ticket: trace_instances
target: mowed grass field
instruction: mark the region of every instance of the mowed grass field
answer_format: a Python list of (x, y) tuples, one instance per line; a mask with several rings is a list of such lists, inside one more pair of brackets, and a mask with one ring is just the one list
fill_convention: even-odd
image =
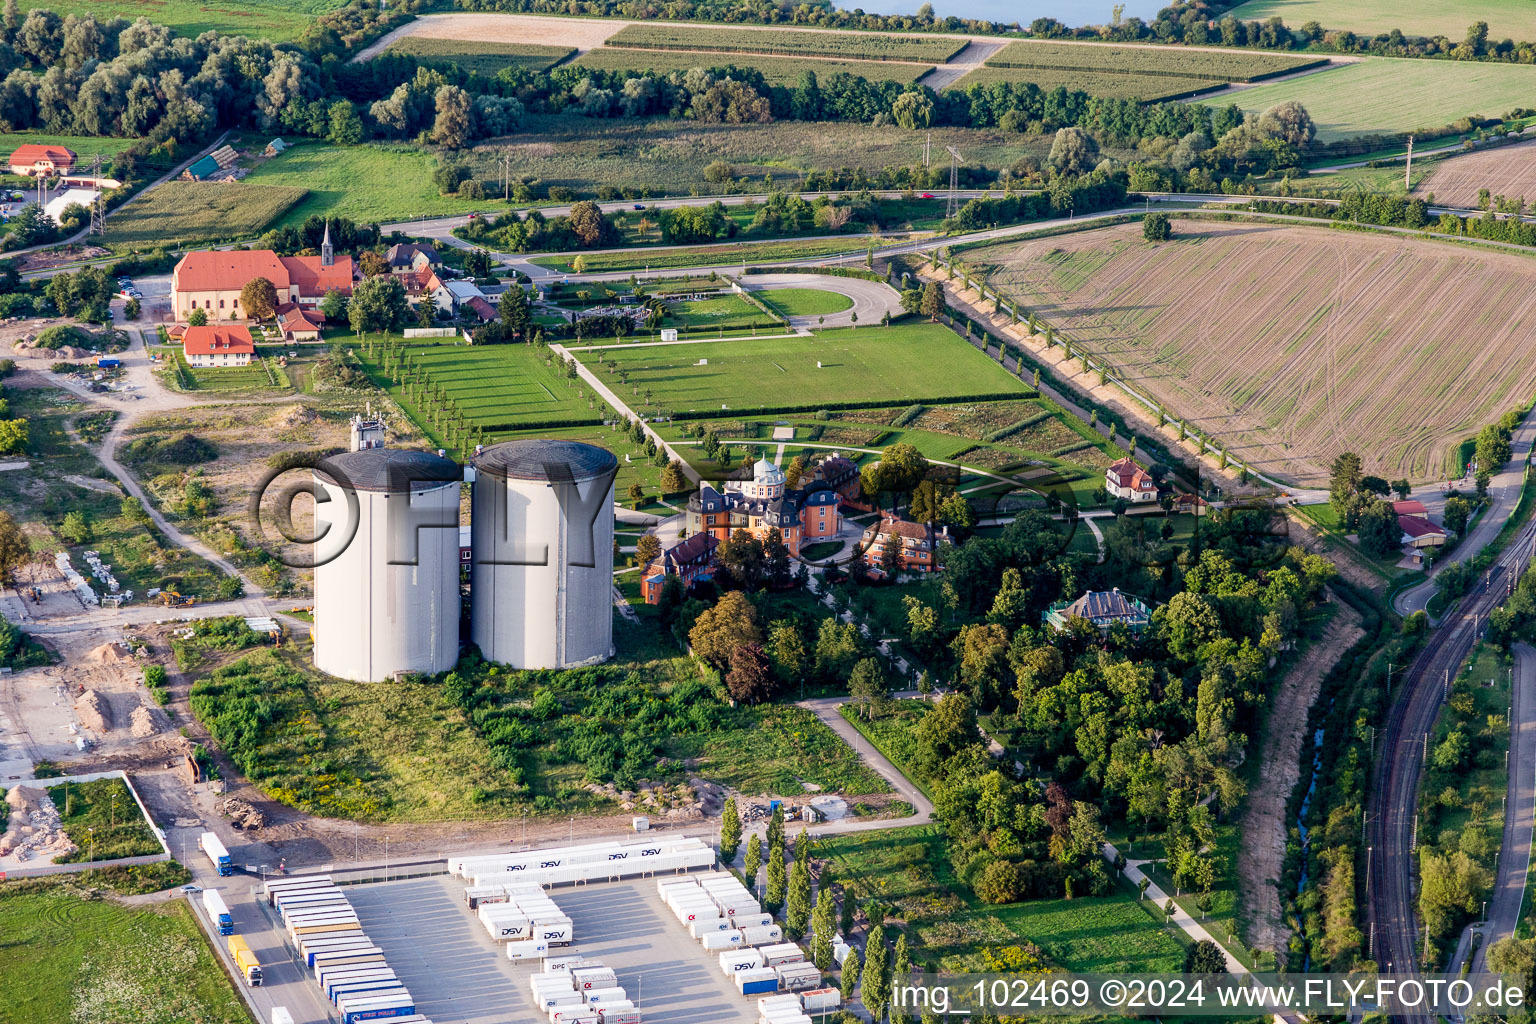
[(1004, 82), (1015, 84), (1033, 83), (1046, 92), (1060, 86), (1102, 97), (1116, 99), (1138, 99), (1150, 102), (1222, 87), (1223, 83), (1195, 77), (1178, 77), (1081, 71), (1061, 68), (1030, 68), (998, 67), (987, 65), (966, 75), (948, 88), (961, 90)]
[(43, 7), (62, 16), (70, 14), (92, 14), (102, 21), (119, 15), (131, 21), (141, 17), (170, 27), (182, 36), (194, 37), (209, 30), (281, 42), (297, 38), (317, 16), (342, 6), (343, 0), (228, 0), (206, 4), (194, 0), (22, 0), (22, 11)]
[[(118, 153), (127, 149), (133, 140), (111, 137), (63, 135), (44, 132), (7, 132), (0, 136), (0, 146), (9, 147), (5, 151), (7, 155), (17, 147), (26, 144), (62, 145), (74, 151), (78, 158), (87, 161), (97, 155), (102, 156), (104, 164)], [(39, 5), (59, 12), (59, 7), (52, 5)]]
[(112, 899), (86, 899), (65, 885), (47, 887), (14, 883), (0, 893), (0, 1019), (10, 1024), (58, 1024), (62, 1022), (197, 1021), (206, 1024), (249, 1024), (251, 1017), (209, 947), (187, 903), (179, 898), (162, 904), (126, 906)]
[(485, 77), (492, 77), (504, 67), (517, 67), (543, 71), (576, 52), (573, 47), (444, 39), (407, 35), (399, 38), (389, 45), (387, 52), (414, 56), (422, 63), (437, 66), (457, 65), (466, 72), (475, 72)]
[(105, 240), (108, 244), (126, 246), (233, 240), (255, 236), (305, 198), (308, 190), (300, 186), (266, 186), (235, 182), (200, 182), (170, 181), (137, 197), (108, 216)]
[(754, 292), (759, 299), (784, 316), (830, 315), (847, 310), (854, 305), (852, 298), (840, 293), (814, 288), (784, 288), (780, 289), (766, 289)]
[(1222, 104), (1237, 103), (1244, 111), (1258, 113), (1282, 101), (1295, 100), (1305, 106), (1316, 124), (1318, 141), (1327, 142), (1364, 134), (1391, 133), (1438, 128), (1470, 115), (1499, 116), (1517, 107), (1529, 106), (1536, 93), (1536, 66), (1412, 59), (1368, 58), (1363, 61), (1214, 97), (1207, 102)]
[(439, 195), (431, 180), (435, 162), (431, 154), (413, 147), (376, 145), (339, 146), (318, 142), (302, 142), (276, 158), (258, 163), (241, 185), (302, 187), (308, 194), (276, 222), (295, 226), (312, 214), (349, 218), (361, 224), (402, 220), (506, 207), (499, 199), (479, 201)]
[(698, 68), (723, 68), (731, 66), (759, 71), (770, 84), (792, 86), (797, 84), (802, 72), (809, 70), (816, 74), (819, 81), (840, 73), (846, 73), (876, 81), (912, 82), (932, 70), (932, 65), (884, 61), (770, 56), (752, 53), (649, 50), (605, 47), (590, 51), (571, 63), (575, 66), (608, 71), (649, 71), (661, 73)]
[[(534, 426), (541, 422), (590, 419), (597, 423), (607, 408), (601, 405), (595, 410), (575, 395), (575, 390), (555, 366), (547, 365), (542, 350), (523, 344), (478, 346), (430, 343), (436, 339), (412, 339), (411, 350), (433, 381), (442, 385), (472, 423), (484, 427), (489, 434), (494, 426), (509, 425), (506, 429)], [(364, 346), (354, 348), (370, 371), (377, 373), (377, 362), (368, 358)], [(410, 405), (402, 395), (402, 404)]]
[(718, 327), (743, 327), (771, 323), (771, 317), (739, 296), (733, 294), (717, 298), (677, 301), (668, 304), (667, 326), (687, 327), (692, 329)]
[(653, 392), (656, 404), (671, 411), (717, 410), (723, 405), (743, 411), (764, 407), (818, 408), (825, 403), (856, 401), (913, 402), (985, 394), (1024, 393), (1025, 385), (943, 326), (920, 324), (828, 330), (806, 338), (725, 341), (675, 345), (623, 346), (574, 353), (605, 382), (618, 377), (596, 363), (599, 355), (629, 374), (629, 386)]
[[(868, 236), (851, 235), (844, 238), (772, 241), (751, 243), (719, 244), (705, 246), (594, 253), (581, 255), (587, 272), (619, 271), (629, 269), (658, 269), (749, 264), (819, 257), (865, 251), (869, 241)], [(575, 255), (537, 257), (530, 261), (537, 265), (573, 273)]]
[(1464, 37), (1468, 26), (1477, 21), (1487, 21), (1491, 39), (1511, 38), (1518, 41), (1536, 40), (1536, 8), (1525, 0), (1250, 0), (1231, 11), (1232, 15), (1244, 21), (1263, 20), (1277, 16), (1294, 28), (1314, 19), (1328, 29), (1345, 29), (1364, 34), (1378, 34), (1400, 29), (1405, 35), (1446, 36), (1457, 43)]
[(795, 56), (821, 56), (883, 61), (897, 60), (924, 63), (946, 62), (967, 46), (967, 39), (921, 34), (866, 33), (776, 28), (768, 30), (669, 24), (630, 24), (606, 40), (609, 47), (765, 53)]
[(1460, 441), (1509, 410), (1528, 404), (1536, 382), (1526, 326), (1536, 314), (1536, 263), (1521, 255), (1374, 233), (1347, 233), (1321, 228), (1175, 220), (1172, 243), (1148, 245), (1135, 224), (970, 251), (968, 262), (997, 289), (1035, 311), (1066, 338), (1166, 405), (1167, 413), (1228, 444), (1233, 456), (1277, 477), (1305, 485), (1325, 484), (1332, 459), (1345, 450), (1358, 452), (1371, 474), (1422, 481), (1442, 478), (1456, 458)]

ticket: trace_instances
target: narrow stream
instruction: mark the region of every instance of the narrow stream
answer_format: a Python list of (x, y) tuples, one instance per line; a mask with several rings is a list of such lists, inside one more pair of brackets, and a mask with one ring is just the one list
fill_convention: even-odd
[[(1308, 883), (1308, 856), (1310, 844), (1309, 830), (1305, 823), (1308, 810), (1316, 788), (1322, 765), (1322, 753), (1325, 730), (1317, 727), (1313, 736), (1314, 752), (1308, 789), (1298, 811), (1296, 822), (1301, 842), (1301, 863), (1296, 893), (1299, 898)], [(1310, 953), (1308, 950), (1302, 971), (1310, 971), (1311, 963)]]

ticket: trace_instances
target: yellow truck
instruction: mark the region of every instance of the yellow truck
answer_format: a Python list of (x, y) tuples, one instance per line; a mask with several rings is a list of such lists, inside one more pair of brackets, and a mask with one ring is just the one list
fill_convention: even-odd
[(228, 936), (227, 944), (228, 952), (234, 960), (238, 971), (251, 987), (256, 987), (262, 985), (262, 970), (244, 937), (237, 935)]

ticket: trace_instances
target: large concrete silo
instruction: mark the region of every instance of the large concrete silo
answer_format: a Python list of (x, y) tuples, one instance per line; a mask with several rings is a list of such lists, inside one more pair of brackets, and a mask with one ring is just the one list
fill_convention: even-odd
[(485, 658), (519, 668), (562, 668), (598, 662), (612, 656), (613, 483), (619, 463), (607, 449), (577, 442), (539, 439), (512, 441), (488, 447), (473, 455), (471, 636)]
[(329, 500), (316, 500), (316, 541), (314, 665), (330, 675), (358, 681), (382, 681), (402, 672), (436, 673), (451, 669), (458, 659), (460, 608), (459, 516), (461, 468), (449, 459), (427, 452), (380, 448), (337, 454), (321, 460), (314, 471), (315, 482)]

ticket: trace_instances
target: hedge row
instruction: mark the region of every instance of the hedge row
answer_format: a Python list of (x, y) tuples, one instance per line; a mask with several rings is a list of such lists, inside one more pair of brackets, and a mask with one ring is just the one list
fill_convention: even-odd
[(876, 272), (860, 268), (812, 266), (804, 267), (747, 267), (744, 274), (751, 275), (790, 273), (799, 274), (816, 274), (835, 277), (852, 278), (877, 282), (884, 282), (885, 278)]
[(1079, 443), (1062, 446), (1049, 452), (1048, 455), (1054, 458), (1058, 458), (1085, 449), (1098, 447), (1097, 443), (1090, 441), (1084, 441)]
[[(823, 410), (851, 410), (889, 407), (889, 401), (867, 400), (834, 403), (798, 404), (730, 409), (732, 413), (748, 413), (756, 415), (799, 413)], [(1020, 391), (932, 396), (924, 399), (926, 404), (1014, 400), (1039, 397), (1039, 393), (1031, 389)], [(721, 410), (690, 410), (669, 413), (672, 420), (687, 420), (719, 418)], [(537, 426), (555, 425), (542, 423)]]
[(913, 404), (907, 408), (893, 420), (891, 425), (894, 427), (902, 427), (912, 422), (920, 416), (926, 407), (921, 404)]
[(512, 422), (489, 424), (476, 424), (475, 426), (488, 433), (508, 432), (517, 430), (590, 426), (602, 425), (603, 421), (600, 415), (594, 414), (587, 417), (577, 417), (558, 419), (542, 420), (535, 422)]

